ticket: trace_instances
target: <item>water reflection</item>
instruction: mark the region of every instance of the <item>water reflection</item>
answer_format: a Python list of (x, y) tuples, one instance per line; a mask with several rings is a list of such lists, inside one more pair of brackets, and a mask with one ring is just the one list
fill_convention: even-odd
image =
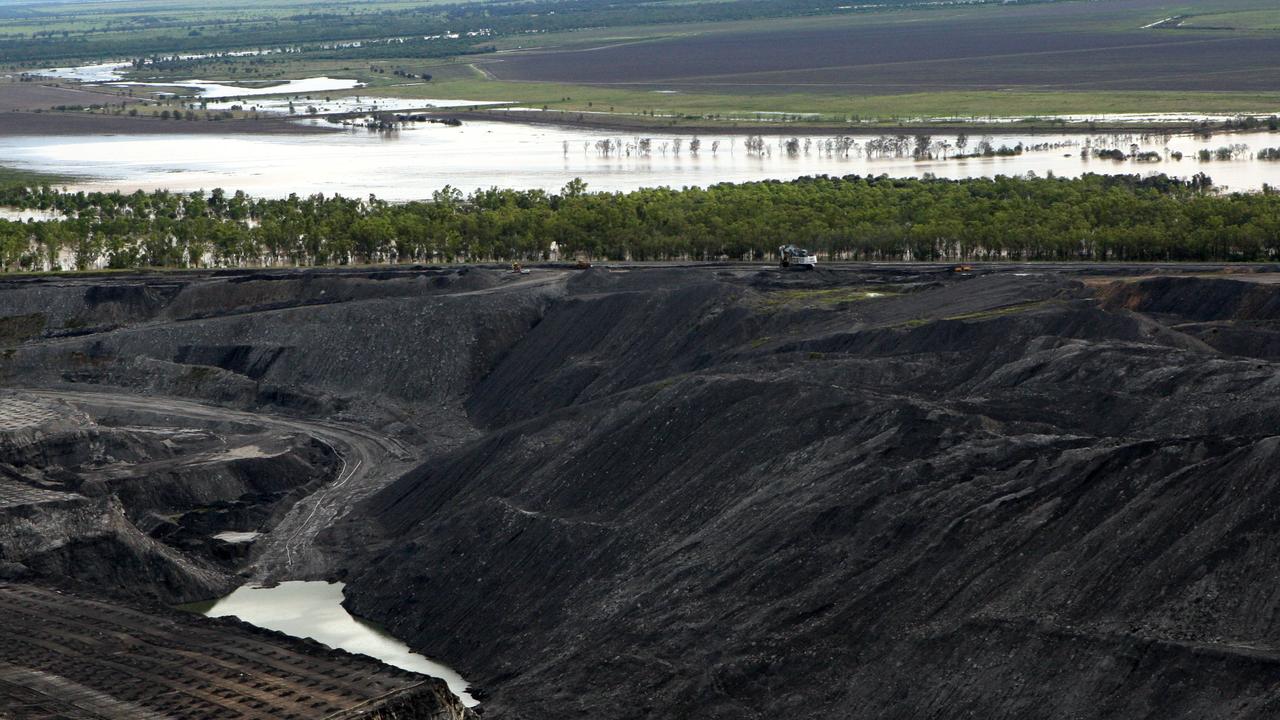
[(201, 80), (186, 80), (167, 82), (115, 82), (110, 84), (120, 86), (141, 88), (152, 87), (182, 87), (202, 99), (244, 98), (256, 96), (288, 94), (294, 96), (354, 89), (363, 85), (358, 80), (326, 77), (315, 77), (295, 80), (289, 80), (258, 87), (233, 85)]
[[(765, 137), (763, 147), (753, 151), (743, 136), (702, 135), (694, 152), (692, 134), (610, 132), (493, 122), (472, 122), (456, 128), (421, 123), (389, 134), (358, 129), (301, 135), (203, 135), (39, 137), (0, 137), (0, 164), (87, 178), (72, 188), (132, 191), (162, 188), (185, 191), (218, 187), (272, 197), (321, 192), (399, 200), (424, 198), (447, 184), (465, 191), (492, 186), (557, 190), (574, 177), (583, 177), (594, 190), (623, 191), (659, 185), (679, 186), (791, 178), (815, 174), (877, 174), (958, 178), (1024, 174), (1077, 176), (1085, 172), (1113, 174), (1167, 174), (1183, 177), (1206, 172), (1218, 185), (1238, 190), (1258, 190), (1266, 183), (1280, 185), (1280, 163), (1253, 159), (1259, 149), (1280, 146), (1280, 133), (1254, 132), (1203, 137), (1188, 135), (1109, 136), (1005, 134), (967, 138), (966, 151), (971, 154), (984, 139), (994, 147), (1039, 147), (1013, 156), (951, 160), (960, 150), (956, 136), (934, 136), (930, 142), (951, 145), (932, 159), (919, 160), (870, 149), (881, 138), (854, 137), (850, 153), (829, 152), (833, 135), (800, 135), (792, 153), (786, 137)], [(1144, 162), (1080, 157), (1087, 144), (1094, 148), (1154, 154)], [(1201, 162), (1198, 152), (1243, 144), (1250, 149), (1232, 159)], [(648, 139), (649, 152), (639, 152), (639, 144)]]

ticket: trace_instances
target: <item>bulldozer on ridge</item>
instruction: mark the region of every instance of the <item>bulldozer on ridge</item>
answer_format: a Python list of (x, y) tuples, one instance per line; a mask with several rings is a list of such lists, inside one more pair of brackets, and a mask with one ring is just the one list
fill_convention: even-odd
[(793, 244), (779, 246), (778, 250), (780, 267), (785, 268), (814, 269), (817, 264), (817, 256), (806, 249), (801, 248)]

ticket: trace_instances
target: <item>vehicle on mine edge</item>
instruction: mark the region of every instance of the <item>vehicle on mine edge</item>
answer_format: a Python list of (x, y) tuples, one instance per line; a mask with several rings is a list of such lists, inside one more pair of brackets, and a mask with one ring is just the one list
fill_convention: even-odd
[(779, 246), (778, 250), (780, 267), (785, 268), (814, 269), (817, 264), (816, 254), (792, 244)]

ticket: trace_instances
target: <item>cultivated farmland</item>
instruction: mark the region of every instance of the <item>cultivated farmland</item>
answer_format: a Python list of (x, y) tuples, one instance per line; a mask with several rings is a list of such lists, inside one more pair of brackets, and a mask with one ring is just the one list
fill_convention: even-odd
[(819, 24), (811, 19), (746, 23), (646, 42), (625, 42), (578, 47), (566, 46), (511, 54), (484, 67), (495, 77), (505, 80), (631, 86), (654, 89), (707, 90), (730, 93), (844, 91), (861, 94), (877, 94), (969, 90), (1105, 91), (1126, 90), (1265, 91), (1280, 88), (1280, 80), (1265, 70), (1280, 61), (1280, 34), (1215, 29), (1141, 28), (1174, 12), (1166, 1), (1128, 0), (1108, 4), (1108, 25), (1093, 21), (1097, 3), (1065, 3), (1013, 8), (971, 8), (962, 10), (829, 18)]

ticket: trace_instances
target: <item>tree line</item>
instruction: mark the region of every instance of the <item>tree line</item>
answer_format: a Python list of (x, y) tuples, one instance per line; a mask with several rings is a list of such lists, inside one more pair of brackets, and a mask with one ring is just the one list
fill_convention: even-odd
[(1076, 179), (1017, 177), (957, 180), (850, 175), (679, 189), (652, 188), (623, 193), (591, 192), (577, 179), (557, 193), (493, 188), (464, 194), (448, 186), (422, 201), (404, 203), (321, 195), (268, 199), (227, 192), (84, 193), (16, 185), (0, 188), (0, 204), (60, 217), (32, 222), (0, 221), (0, 266), (3, 270), (286, 265), (306, 266), (357, 263), (438, 263), (582, 258), (620, 260), (768, 260), (786, 242), (809, 247), (823, 258), (870, 261), (1260, 261), (1280, 258), (1280, 195), (1274, 192), (1219, 194), (1203, 174), (1186, 181), (1165, 177), (1086, 175)]

